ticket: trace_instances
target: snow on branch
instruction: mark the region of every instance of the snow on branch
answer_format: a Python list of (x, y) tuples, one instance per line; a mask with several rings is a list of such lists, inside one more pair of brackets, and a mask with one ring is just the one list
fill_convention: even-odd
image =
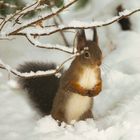
[(39, 1), (38, 1), (34, 3), (28, 6), (28, 5), (22, 9), (17, 11), (13, 14), (7, 15), (6, 18), (4, 18), (2, 22), (0, 24), (0, 30), (1, 32), (4, 27), (8, 22), (12, 22), (13, 19), (15, 23), (19, 23), (17, 22), (19, 18), (23, 16), (24, 14), (28, 13), (34, 9), (39, 6)]
[[(16, 29), (15, 29), (6, 34), (9, 36), (14, 35), (20, 35), (25, 36), (29, 30), (31, 28), (30, 33), (31, 35), (38, 36), (44, 36), (53, 34), (57, 32), (64, 31), (62, 30), (75, 29), (87, 29), (95, 27), (100, 27), (107, 26), (124, 18), (126, 18), (130, 16), (135, 13), (139, 12), (140, 11), (140, 7), (139, 9), (129, 10), (124, 10), (124, 11), (119, 13), (119, 16), (116, 16), (112, 18), (105, 21), (97, 21), (89, 22), (75, 21), (71, 21), (68, 25), (62, 24), (61, 24), (57, 26), (49, 27), (46, 29), (45, 27), (41, 29), (31, 27), (31, 26), (30, 25), (37, 23), (39, 21), (46, 20), (44, 19), (50, 18), (54, 16), (66, 8), (72, 4), (73, 3), (69, 3), (69, 4), (55, 12), (55, 13), (43, 16), (41, 18), (29, 21), (29, 22), (25, 23)], [(73, 2), (75, 2), (74, 0)]]
[[(44, 29), (44, 31), (45, 33), (47, 29), (53, 27), (57, 26), (55, 25), (56, 26), (47, 27), (41, 26), (43, 21), (48, 19), (53, 18), (66, 9), (78, 0), (73, 0), (65, 2), (65, 5), (61, 8), (56, 8), (51, 10), (51, 12), (48, 11), (44, 14), (42, 15), (23, 22), (21, 19), (23, 16), (34, 10), (39, 9), (43, 7), (43, 8), (49, 5), (43, 3), (46, 1), (42, 0), (38, 0), (32, 4), (28, 5), (22, 9), (18, 11), (13, 14), (7, 16), (5, 19), (1, 18), (2, 22), (0, 24), (0, 39), (3, 39), (10, 38), (10, 36), (15, 35), (21, 31), (25, 29), (26, 29), (27, 32), (24, 35), (30, 42), (31, 43), (37, 47), (42, 48), (50, 49), (54, 49), (68, 53), (73, 54), (75, 54), (74, 53), (72, 49), (73, 48), (69, 48), (65, 46), (59, 45), (47, 44), (43, 44), (36, 40), (32, 37), (29, 35), (31, 34), (30, 32), (34, 31), (34, 30), (39, 32), (40, 30)], [(9, 23), (11, 24), (11, 27), (9, 28), (7, 28), (6, 24)], [(63, 37), (66, 41), (64, 34), (63, 35), (61, 31), (62, 38)], [(38, 28), (38, 25), (42, 27), (40, 28)], [(33, 29), (30, 29), (31, 28)], [(38, 30), (35, 30), (36, 29)]]
[(63, 11), (69, 7), (74, 3), (79, 0), (71, 0), (71, 2), (70, 2), (61, 8), (57, 9), (59, 10), (54, 11), (50, 14), (45, 14), (38, 18), (38, 17), (34, 19), (28, 21), (24, 23), (12, 31), (9, 31), (11, 32), (7, 35), (14, 35), (19, 32), (26, 28), (27, 28), (33, 25), (43, 21), (51, 18), (55, 16)]
[[(41, 48), (50, 49), (54, 49), (68, 53), (72, 54), (74, 53), (71, 48), (67, 48), (66, 46), (49, 44), (50, 43), (44, 44), (43, 44), (36, 40), (34, 37), (41, 36), (45, 36), (53, 34), (57, 32), (61, 32), (60, 33), (64, 30), (73, 29), (71, 30), (80, 29), (86, 29), (96, 27), (100, 27), (109, 25), (113, 23), (129, 16), (135, 13), (140, 11), (140, 9), (128, 10), (124, 10), (124, 11), (119, 13), (119, 16), (117, 16), (105, 21), (83, 22), (79, 21), (71, 21), (68, 25), (62, 24), (60, 24), (56, 26), (49, 26), (51, 27), (44, 26), (42, 25), (44, 21), (53, 18), (59, 14), (77, 1), (79, 0), (72, 0), (64, 5), (62, 8), (60, 8), (53, 10), (49, 14), (47, 13), (39, 17), (36, 17), (27, 21), (24, 21), (24, 22), (20, 24), (15, 26), (18, 20), (20, 23), (19, 18), (21, 17), (34, 9), (41, 7), (39, 6), (44, 6), (40, 3), (42, 3), (42, 0), (39, 0), (34, 3), (30, 5), (28, 5), (24, 8), (22, 10), (18, 11), (14, 14), (10, 16), (9, 14), (6, 19), (5, 18), (1, 24), (0, 22), (0, 38), (8, 38), (11, 36), (16, 36), (18, 35), (25, 36), (30, 42), (31, 43), (37, 47)], [(15, 23), (13, 27), (9, 29), (5, 29), (4, 27), (7, 22), (10, 22), (14, 21), (15, 19)], [(37, 26), (39, 25), (40, 27)]]
[[(8, 38), (13, 35), (18, 35), (21, 31), (26, 30), (26, 32), (24, 35), (30, 42), (31, 43), (37, 47), (42, 48), (50, 49), (54, 49), (68, 53), (73, 54), (74, 54), (72, 48), (60, 45), (47, 44), (43, 44), (36, 40), (30, 35), (32, 31), (36, 31), (39, 32), (43, 30), (45, 32), (49, 29), (56, 26), (57, 28), (56, 24), (55, 26), (49, 26), (51, 27), (46, 26), (46, 27), (41, 24), (43, 24), (42, 22), (51, 18), (53, 18), (73, 4), (79, 0), (72, 0), (68, 2), (61, 8), (59, 8), (51, 9), (51, 12), (44, 12), (46, 13), (38, 17), (36, 17), (27, 21), (24, 21), (22, 24), (22, 20), (20, 20), (22, 17), (31, 11), (38, 9), (45, 6), (44, 5), (43, 0), (39, 0), (34, 3), (30, 5), (28, 5), (21, 10), (16, 12), (16, 13), (12, 15), (8, 15), (0, 24), (0, 39), (5, 38), (3, 39)], [(11, 28), (3, 28), (7, 26), (5, 26), (8, 22), (12, 24), (13, 24)], [(66, 39), (63, 33), (60, 30), (61, 35), (66, 42)], [(13, 22), (15, 23), (12, 23)]]
[[(126, 18), (130, 16), (135, 13), (140, 12), (140, 7), (139, 9), (129, 10), (125, 10), (119, 13), (119, 15), (105, 21), (95, 21), (91, 22), (75, 21), (71, 21), (68, 25), (64, 25), (62, 24), (57, 26), (59, 27), (53, 27), (53, 29), (51, 28), (49, 32), (49, 28), (47, 32), (45, 32), (47, 31), (43, 29), (38, 32), (38, 30), (34, 29), (32, 33), (32, 30), (31, 33), (30, 31), (31, 35), (42, 36), (54, 34), (54, 33), (59, 32), (64, 30), (73, 29), (87, 29), (95, 27), (100, 27), (107, 26), (116, 22), (124, 18)], [(26, 34), (26, 30), (24, 30), (18, 33), (16, 34), (19, 35), (24, 35)]]
[[(62, 12), (67, 9), (76, 2), (79, 0), (71, 0), (62, 7), (60, 8), (52, 9), (52, 12), (47, 12), (41, 16), (35, 17), (27, 21), (23, 20), (22, 19), (23, 16), (34, 10), (39, 9), (45, 6), (42, 2), (45, 0), (37, 0), (37, 1), (30, 5), (28, 5), (22, 9), (18, 11), (17, 11), (13, 14), (9, 15), (5, 18), (1, 17), (0, 20), (0, 39), (4, 39), (9, 38), (13, 36), (22, 36), (26, 37), (31, 44), (32, 44), (36, 47), (47, 49), (54, 49), (65, 52), (71, 54), (70, 58), (66, 59), (62, 64), (55, 69), (45, 71), (41, 71), (26, 73), (22, 73), (12, 68), (8, 65), (7, 65), (0, 60), (0, 68), (7, 70), (8, 72), (23, 78), (35, 77), (49, 75), (58, 74), (63, 66), (66, 62), (81, 54), (77, 53), (73, 48), (69, 48), (65, 46), (60, 45), (48, 44), (50, 43), (44, 44), (40, 42), (34, 37), (41, 36), (47, 36), (53, 34), (57, 32), (61, 32), (65, 30), (86, 29), (92, 28), (95, 27), (101, 27), (109, 25), (122, 19), (132, 15), (133, 14), (140, 11), (140, 7), (139, 9), (129, 10), (123, 10), (125, 11), (119, 13), (119, 15), (105, 21), (84, 22), (80, 21), (72, 21), (68, 24), (56, 24), (49, 26), (44, 26), (44, 23), (49, 20), (52, 19)], [(10, 26), (5, 26), (8, 25), (11, 24)]]
[[(71, 0), (71, 2), (70, 2), (61, 8), (59, 8), (56, 10), (50, 13), (51, 14), (46, 13), (43, 15), (39, 17), (34, 18), (21, 24), (20, 25), (13, 28), (10, 31), (4, 32), (7, 36), (18, 35), (26, 35), (28, 31), (30, 30), (30, 32), (31, 35), (40, 36), (50, 35), (51, 34), (65, 30), (72, 29), (87, 29), (95, 27), (100, 27), (109, 25), (120, 20), (124, 18), (126, 18), (131, 15), (135, 13), (140, 11), (140, 7), (139, 9), (129, 10), (124, 10), (124, 11), (119, 13), (119, 16), (116, 16), (112, 18), (105, 21), (101, 21), (87, 22), (75, 21), (71, 21), (68, 25), (62, 24), (61, 24), (57, 26), (52, 27), (54, 28), (50, 28), (44, 29), (45, 27), (41, 29), (40, 27), (39, 31), (40, 29), (39, 33), (37, 28), (35, 28), (37, 26), (34, 26), (34, 31), (29, 29), (32, 28), (33, 28), (33, 25), (38, 25), (37, 24), (47, 20), (51, 18), (53, 18), (66, 9), (78, 0)], [(37, 2), (31, 5), (26, 7), (22, 10), (16, 13), (12, 16), (5, 19), (3, 23), (0, 24), (1, 27), (0, 28), (2, 30), (4, 25), (5, 25), (7, 21), (9, 21), (14, 17), (18, 15), (26, 14), (28, 12), (32, 10), (40, 5), (39, 2), (41, 1), (37, 1)]]
[[(87, 29), (95, 27), (100, 27), (107, 26), (116, 22), (124, 18), (126, 18), (138, 12), (140, 12), (140, 7), (139, 9), (129, 10), (125, 10), (119, 13), (119, 15), (105, 21), (94, 21), (89, 23), (89, 22), (73, 21), (71, 22), (67, 25), (62, 25), (62, 24), (57, 27), (54, 28), (54, 30), (52, 30), (46, 33), (46, 32), (39, 33), (34, 30), (34, 33), (31, 33), (31, 35), (42, 36), (54, 34), (54, 33), (59, 32), (64, 30), (73, 29)], [(17, 33), (20, 35), (24, 35), (25, 33), (23, 29), (23, 32)]]
[(55, 50), (53, 49), (65, 52), (71, 54), (75, 54), (76, 50), (75, 48), (75, 50), (71, 47), (66, 46), (68, 47), (62, 45), (54, 44), (56, 45), (52, 44), (44, 44), (40, 42), (32, 36), (29, 34), (27, 34), (26, 37), (30, 43), (36, 47), (40, 48), (49, 49)]
[(56, 69), (51, 69), (46, 71), (42, 71), (32, 72), (34, 71), (22, 73), (18, 71), (17, 70), (12, 68), (8, 65), (6, 64), (0, 59), (0, 68), (3, 69), (7, 70), (8, 72), (13, 74), (19, 77), (24, 78), (38, 77), (45, 76), (55, 75), (57, 76), (61, 74), (60, 71), (63, 67), (65, 63), (69, 61), (77, 56), (81, 54), (82, 53), (76, 53), (72, 55), (67, 59), (59, 66), (56, 67)]
[[(121, 12), (119, 12), (119, 15), (105, 21), (98, 21), (88, 22), (76, 21), (72, 21), (67, 25), (58, 25), (60, 26), (56, 29), (47, 33), (47, 35), (48, 35), (52, 34), (61, 30), (76, 29), (87, 29), (95, 27), (100, 27), (107, 26), (124, 18), (126, 18), (130, 16), (135, 13), (140, 12), (140, 7), (139, 9), (129, 10), (125, 10)], [(46, 35), (44, 34), (39, 34), (42, 35)]]

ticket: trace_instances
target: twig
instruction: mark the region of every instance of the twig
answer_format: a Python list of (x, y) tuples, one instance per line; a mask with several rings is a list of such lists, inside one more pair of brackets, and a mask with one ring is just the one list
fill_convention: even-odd
[[(26, 8), (25, 11), (26, 9), (29, 9), (28, 11), (24, 12), (22, 11), (22, 13), (21, 14), (19, 14), (19, 16), (15, 19), (15, 22), (19, 21), (20, 18), (22, 18), (24, 16), (28, 15), (31, 12), (42, 9), (42, 7), (44, 8), (44, 7), (46, 7), (46, 3), (45, 6), (42, 6), (41, 1), (35, 2), (34, 4), (32, 4), (33, 5)], [(35, 6), (33, 9), (29, 9), (30, 7)], [(36, 6), (35, 5), (36, 5)]]
[[(60, 33), (66, 46), (70, 47), (69, 46), (69, 44), (63, 32), (64, 31), (60, 31)], [(58, 24), (54, 16), (54, 22), (56, 26), (57, 28), (58, 26)], [(58, 15), (57, 17), (59, 17)]]
[[(140, 7), (139, 9), (131, 10), (133, 11), (124, 10), (124, 11), (119, 13), (119, 16), (116, 16), (109, 20), (103, 21), (95, 21), (90, 23), (77, 21), (73, 21), (68, 25), (59, 25), (59, 27), (54, 29), (54, 30), (49, 31), (51, 32), (45, 32), (47, 31), (43, 32), (43, 31), (39, 33), (34, 31), (35, 32), (30, 32), (31, 35), (40, 36), (44, 36), (53, 34), (57, 32), (64, 31), (62, 30), (77, 29), (89, 29), (94, 27), (98, 27), (96, 28), (100, 27), (107, 26), (116, 22), (124, 18), (126, 18), (138, 12), (140, 12)], [(12, 33), (8, 34), (10, 35), (25, 35), (26, 33), (25, 34), (24, 29), (22, 32), (16, 33), (18, 32)], [(43, 28), (42, 30), (44, 30)]]
[(72, 2), (71, 2), (59, 9), (57, 11), (50, 14), (46, 16), (39, 18), (34, 21), (28, 22), (24, 25), (18, 28), (10, 33), (9, 34), (9, 35), (13, 35), (28, 27), (30, 27), (30, 26), (35, 24), (39, 22), (41, 22), (48, 19), (53, 17), (57, 15), (69, 7), (74, 3), (79, 0), (72, 0)]
[(59, 45), (47, 44), (43, 44), (39, 42), (39, 41), (35, 39), (29, 34), (27, 34), (26, 37), (30, 43), (36, 47), (40, 48), (49, 49), (55, 50), (53, 49), (57, 50), (71, 54), (73, 54), (77, 51), (75, 50), (74, 52), (72, 48), (73, 47), (69, 48), (65, 46)]
[(8, 18), (3, 19), (5, 20), (0, 24), (1, 28), (0, 26), (0, 31), (3, 29), (6, 23), (14, 18), (15, 16), (20, 15), (26, 10), (31, 8), (31, 7), (35, 6), (39, 4), (39, 2), (38, 1), (28, 6), (23, 8), (22, 10), (15, 12), (16, 13), (12, 15), (7, 17)]
[[(27, 37), (27, 38), (30, 42), (31, 43), (37, 47), (42, 48), (51, 49), (55, 49), (72, 54), (75, 52), (71, 51), (71, 48), (67, 48), (63, 46), (57, 45), (48, 44), (42, 45), (39, 41), (35, 40), (32, 36), (39, 36), (50, 35), (60, 31), (63, 31), (69, 29), (87, 29), (95, 27), (101, 27), (109, 25), (113, 23), (129, 16), (135, 13), (140, 11), (140, 9), (136, 9), (131, 11), (126, 10), (122, 12), (119, 13), (120, 15), (113, 18), (109, 20), (100, 22), (93, 22), (89, 23), (85, 22), (75, 21), (72, 22), (68, 25), (59, 25), (58, 27), (54, 26), (47, 27), (41, 28), (40, 27), (38, 32), (38, 28), (32, 27), (31, 29), (30, 26), (36, 24), (45, 20), (53, 17), (58, 15), (61, 12), (66, 9), (78, 0), (73, 0), (73, 1), (69, 3), (62, 8), (59, 9), (55, 12), (36, 19), (25, 23), (26, 24), (22, 24), (19, 28), (19, 26), (15, 29), (14, 29), (8, 33), (6, 32), (1, 32), (1, 37), (1, 38), (5, 37), (9, 37), (15, 35), (19, 35)], [(6, 22), (7, 21), (11, 20), (11, 19), (19, 14), (21, 14), (25, 12), (26, 10), (29, 11), (30, 11), (29, 8), (36, 7), (39, 3), (37, 3), (37, 2), (33, 4), (24, 8), (21, 11), (17, 12), (12, 16), (11, 16), (5, 20), (5, 19), (3, 20), (1, 30), (2, 28)], [(3, 36), (2, 35), (3, 33), (5, 36)], [(24, 29), (28, 28), (27, 29), (27, 30)], [(49, 30), (51, 31), (48, 31)]]
[[(62, 32), (62, 36), (65, 36), (63, 37), (66, 43), (66, 46), (70, 46), (67, 39), (66, 38), (66, 37), (63, 31), (60, 32)], [(57, 16), (61, 23), (62, 25), (64, 23), (63, 20), (60, 15), (57, 15)]]
[(8, 72), (13, 74), (19, 77), (26, 78), (36, 77), (47, 76), (58, 74), (63, 67), (65, 63), (69, 61), (75, 57), (79, 55), (80, 55), (80, 53), (76, 53), (74, 54), (67, 59), (59, 66), (55, 69), (44, 71), (43, 71), (31, 72), (33, 71), (29, 72), (22, 73), (14, 69), (13, 69), (8, 65), (4, 63), (0, 60), (0, 68), (7, 70)]

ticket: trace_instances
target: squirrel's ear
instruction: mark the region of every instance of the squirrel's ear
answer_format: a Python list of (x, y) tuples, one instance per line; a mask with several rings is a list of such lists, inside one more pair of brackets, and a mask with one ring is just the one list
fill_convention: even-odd
[(98, 37), (96, 28), (94, 26), (93, 31), (93, 43), (94, 41), (97, 45), (98, 43)]
[(83, 29), (79, 31), (78, 30), (77, 37), (77, 50), (80, 51), (84, 49), (86, 42), (86, 37), (84, 29)]

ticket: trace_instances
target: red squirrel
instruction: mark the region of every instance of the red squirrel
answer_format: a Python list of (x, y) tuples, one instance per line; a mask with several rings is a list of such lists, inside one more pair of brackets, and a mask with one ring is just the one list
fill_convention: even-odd
[[(93, 106), (93, 97), (99, 94), (102, 88), (102, 81), (101, 77), (100, 66), (102, 62), (102, 53), (98, 45), (98, 38), (96, 28), (93, 29), (94, 34), (92, 40), (87, 40), (84, 30), (80, 31), (77, 36), (77, 51), (82, 54), (75, 57), (67, 71), (63, 73), (60, 79), (54, 76), (49, 76), (30, 78), (26, 79), (22, 78), (19, 78), (19, 83), (21, 84), (22, 88), (26, 89), (29, 95), (34, 102), (37, 107), (45, 114), (51, 114), (54, 119), (60, 122), (64, 122), (70, 124), (74, 119), (75, 121), (84, 120), (89, 118), (93, 118), (92, 108)], [(19, 71), (24, 72), (34, 71), (35, 72), (38, 70), (46, 70), (50, 69), (55, 68), (55, 64), (49, 64), (29, 62), (20, 66), (18, 69)]]

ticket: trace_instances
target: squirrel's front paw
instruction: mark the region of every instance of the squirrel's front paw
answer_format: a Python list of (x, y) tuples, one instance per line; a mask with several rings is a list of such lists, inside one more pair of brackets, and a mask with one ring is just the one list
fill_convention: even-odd
[(97, 96), (101, 91), (102, 89), (102, 82), (101, 81), (96, 85), (95, 86), (92, 90), (89, 90), (88, 92), (88, 96), (91, 97)]
[(73, 92), (77, 94), (79, 94), (83, 96), (89, 96), (87, 95), (88, 91), (89, 90), (87, 90), (82, 87), (77, 83), (72, 81), (70, 81), (67, 85), (66, 87), (65, 85), (65, 90), (68, 91)]

